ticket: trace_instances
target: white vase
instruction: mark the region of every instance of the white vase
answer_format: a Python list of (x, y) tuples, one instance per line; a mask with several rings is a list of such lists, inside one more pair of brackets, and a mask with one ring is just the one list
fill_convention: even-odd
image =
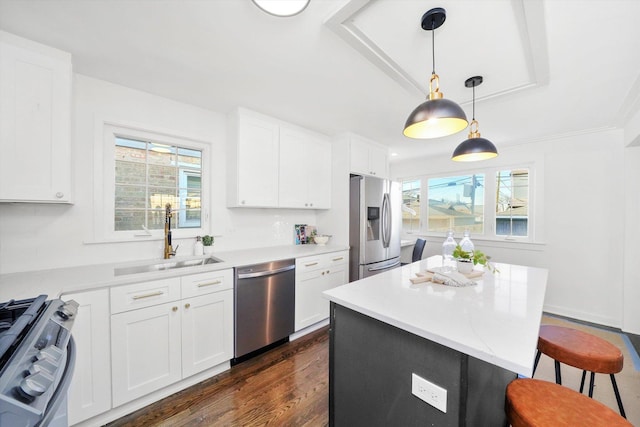
[(467, 274), (472, 272), (474, 267), (473, 261), (469, 260), (465, 260), (465, 261), (461, 260), (457, 260), (456, 264), (458, 272), (463, 274)]
[(204, 246), (203, 249), (204, 249), (204, 253), (205, 255), (209, 255), (213, 254), (213, 246)]

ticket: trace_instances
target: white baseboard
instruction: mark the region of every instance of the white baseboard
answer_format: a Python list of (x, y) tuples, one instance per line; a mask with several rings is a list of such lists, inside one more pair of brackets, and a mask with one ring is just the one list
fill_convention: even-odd
[(117, 419), (158, 401), (175, 393), (212, 377), (230, 369), (230, 364), (228, 361), (173, 384), (167, 387), (139, 398), (135, 400), (114, 408), (106, 412), (79, 423), (73, 425), (73, 427), (95, 427), (102, 426)]
[(618, 319), (605, 316), (594, 315), (593, 313), (569, 309), (562, 306), (546, 305), (546, 303), (543, 308), (544, 311), (549, 313), (571, 318), (596, 324), (621, 329), (621, 319)]
[(323, 320), (309, 326), (294, 333), (289, 336), (289, 341), (293, 341), (312, 332), (325, 326), (329, 324), (329, 318), (327, 318)]

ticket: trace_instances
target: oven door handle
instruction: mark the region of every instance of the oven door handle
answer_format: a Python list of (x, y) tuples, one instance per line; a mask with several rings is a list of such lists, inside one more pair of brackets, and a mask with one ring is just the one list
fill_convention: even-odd
[(73, 375), (75, 365), (76, 353), (76, 347), (72, 336), (70, 336), (67, 346), (67, 359), (64, 372), (56, 389), (53, 393), (42, 418), (34, 427), (47, 427), (57, 414), (60, 406), (65, 400)]

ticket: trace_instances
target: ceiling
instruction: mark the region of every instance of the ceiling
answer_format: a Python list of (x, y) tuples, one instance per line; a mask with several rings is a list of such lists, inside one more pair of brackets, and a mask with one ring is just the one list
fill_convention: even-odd
[(482, 135), (495, 143), (498, 149), (559, 135), (567, 135), (623, 126), (640, 108), (640, 27), (636, 21), (640, 13), (640, 0), (313, 0), (300, 15), (282, 19), (264, 13), (248, 0), (0, 0), (0, 29), (70, 52), (75, 72), (223, 113), (240, 105), (329, 135), (351, 131), (385, 144), (397, 155), (391, 161), (449, 153), (466, 137), (466, 130), (453, 136), (432, 140), (410, 140), (401, 134), (407, 116), (426, 96), (431, 68), (431, 33), (420, 29), (421, 16), (434, 6), (447, 9), (446, 23), (435, 31), (436, 70), (444, 96), (461, 104), (470, 119), (472, 91), (463, 85), (468, 76), (483, 75), (484, 83), (476, 89), (476, 114)]

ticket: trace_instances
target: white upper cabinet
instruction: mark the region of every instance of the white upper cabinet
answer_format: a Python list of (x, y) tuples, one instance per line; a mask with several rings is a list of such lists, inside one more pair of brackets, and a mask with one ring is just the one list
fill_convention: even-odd
[(71, 103), (72, 69), (70, 54), (0, 31), (0, 152), (0, 201), (71, 203)]
[(311, 209), (329, 209), (331, 202), (331, 146), (329, 142), (318, 139), (315, 135), (302, 130), (280, 127), (280, 162), (279, 201), (280, 207)]
[(232, 135), (230, 139), (230, 144), (228, 170), (228, 207), (278, 207), (279, 128), (277, 124), (248, 114), (236, 114), (232, 119)]
[(368, 175), (383, 178), (388, 178), (388, 160), (387, 149), (380, 145), (357, 135), (353, 134), (349, 134), (350, 154), (350, 158), (351, 172), (364, 175)]
[(229, 143), (228, 184), (228, 195), (227, 206), (232, 207), (258, 207), (281, 208), (330, 209), (331, 193), (331, 144), (320, 135), (296, 126), (240, 108), (231, 117), (231, 137)]

